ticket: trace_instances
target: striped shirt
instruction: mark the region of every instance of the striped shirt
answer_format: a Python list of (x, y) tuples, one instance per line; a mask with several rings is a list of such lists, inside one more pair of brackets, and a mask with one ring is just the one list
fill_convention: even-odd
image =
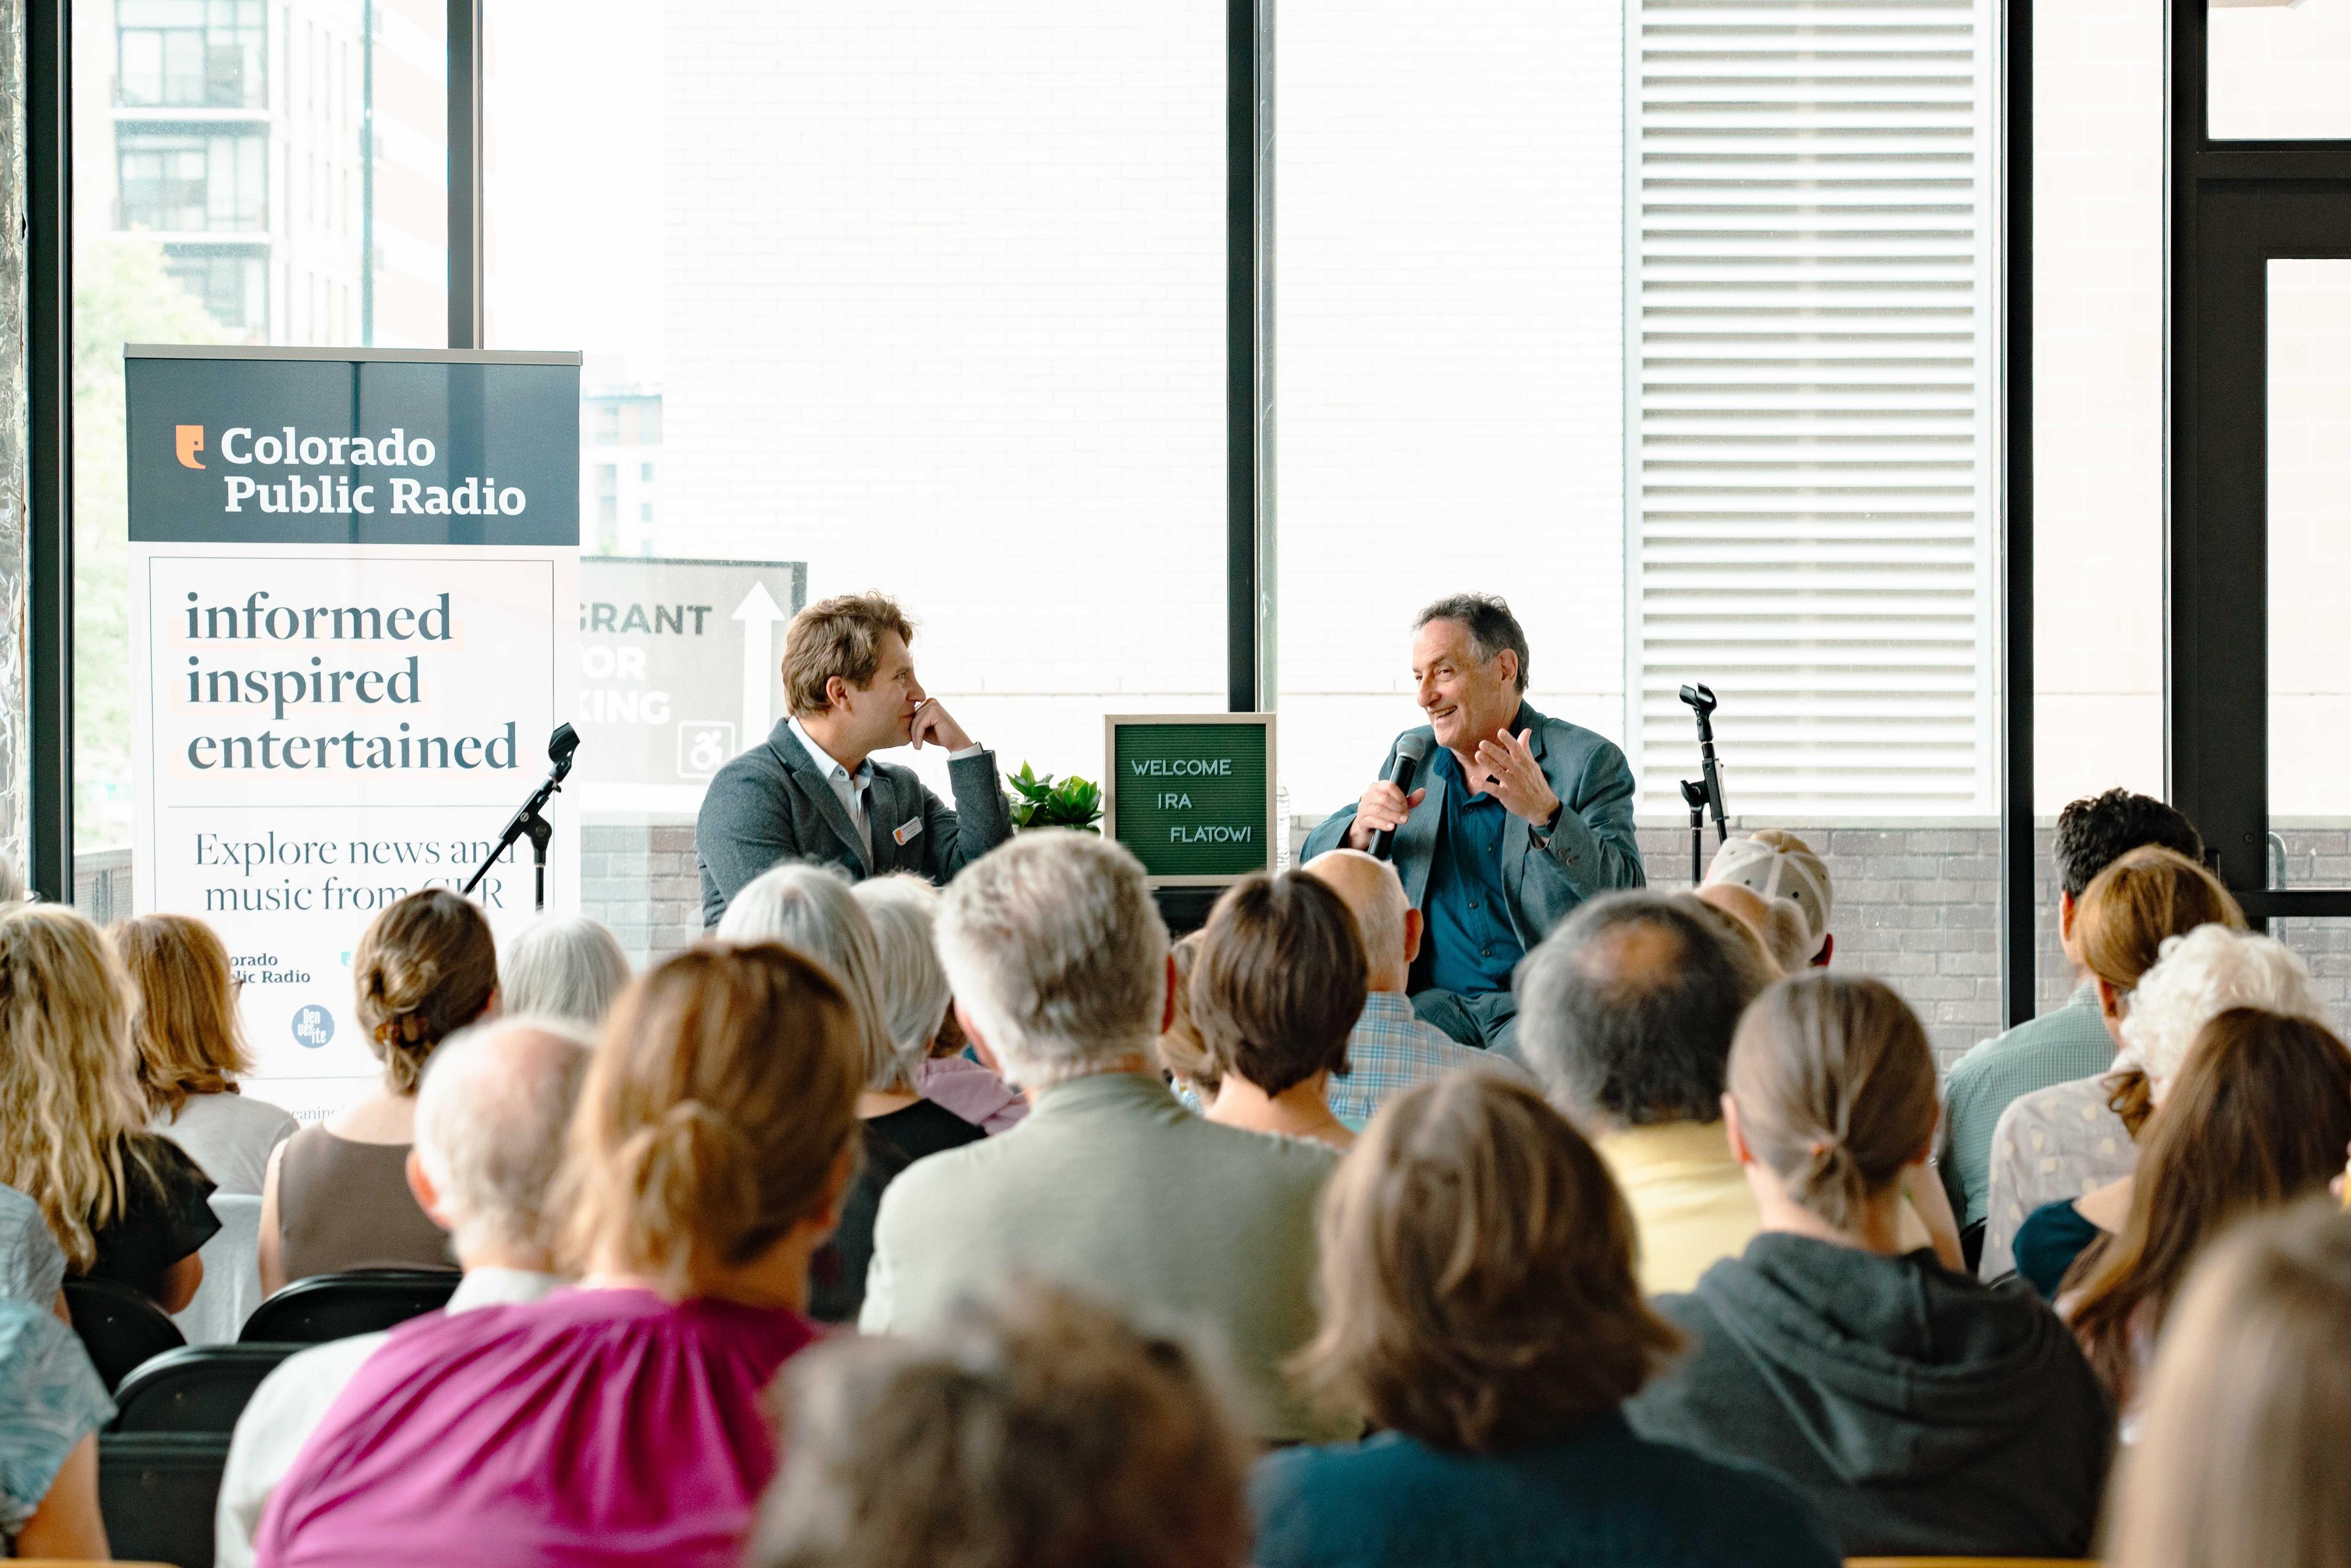
[(1348, 1075), (1330, 1079), (1327, 1096), (1331, 1110), (1349, 1129), (1361, 1132), (1385, 1100), (1416, 1084), (1430, 1082), (1453, 1070), (1468, 1067), (1501, 1071), (1531, 1084), (1531, 1080), (1515, 1061), (1458, 1043), (1416, 1017), (1407, 998), (1394, 991), (1372, 991), (1347, 1042)]

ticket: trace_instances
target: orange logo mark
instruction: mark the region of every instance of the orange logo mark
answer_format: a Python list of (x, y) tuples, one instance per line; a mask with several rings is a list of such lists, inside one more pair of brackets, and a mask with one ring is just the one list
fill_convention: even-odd
[(183, 424), (175, 427), (176, 438), (176, 455), (181, 465), (190, 468), (202, 469), (205, 466), (195, 455), (203, 451), (204, 441), (204, 426)]

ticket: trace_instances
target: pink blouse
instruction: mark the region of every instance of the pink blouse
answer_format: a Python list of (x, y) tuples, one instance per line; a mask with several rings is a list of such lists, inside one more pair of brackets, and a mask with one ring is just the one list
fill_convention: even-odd
[(350, 1382), (274, 1495), (256, 1542), (257, 1568), (395, 1563), (444, 1568), (662, 1563), (724, 1568), (736, 1563), (777, 1458), (760, 1396), (782, 1363), (820, 1332), (798, 1313), (704, 1299), (673, 1305), (646, 1291), (569, 1290), (536, 1302), (424, 1317), (400, 1327)]

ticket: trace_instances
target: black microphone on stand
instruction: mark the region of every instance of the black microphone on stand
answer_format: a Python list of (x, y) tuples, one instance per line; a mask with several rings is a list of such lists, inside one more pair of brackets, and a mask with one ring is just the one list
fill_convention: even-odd
[[(1430, 742), (1417, 735), (1407, 735), (1397, 742), (1397, 752), (1389, 779), (1404, 795), (1410, 797), (1416, 770), (1429, 755)], [(1391, 859), (1395, 833), (1394, 828), (1375, 831), (1370, 843), (1369, 853), (1384, 862)]]
[(573, 727), (568, 722), (558, 725), (549, 740), (550, 771), (510, 821), (486, 859), (460, 892), (470, 896), (504, 852), (519, 839), (528, 836), (533, 846), (535, 868), (535, 909), (543, 911), (545, 905), (547, 854), (554, 829), (539, 812), (561, 787), (571, 768), (580, 739)]

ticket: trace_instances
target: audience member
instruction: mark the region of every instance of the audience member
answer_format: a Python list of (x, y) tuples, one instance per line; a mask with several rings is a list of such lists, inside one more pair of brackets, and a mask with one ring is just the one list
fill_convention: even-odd
[(416, 1089), (432, 1053), (446, 1037), (496, 1009), (498, 997), (496, 945), (487, 921), (475, 904), (444, 888), (411, 892), (387, 907), (366, 928), (352, 956), (357, 1016), (385, 1071), (380, 1090), (287, 1140), (273, 1153), (265, 1181), (258, 1266), (265, 1292), (310, 1275), (371, 1267), (452, 1268), (446, 1237), (417, 1203), (404, 1175), (413, 1141)]
[(748, 1568), (1242, 1568), (1250, 1547), (1243, 1442), (1192, 1354), (1179, 1341), (1135, 1333), (1107, 1310), (1049, 1285), (955, 1312), (921, 1341), (841, 1338), (794, 1361), (781, 1379), (785, 1465), (764, 1502)]
[[(1700, 885), (1693, 895), (1701, 903), (1737, 920), (1742, 927), (1740, 941), (1753, 943), (1775, 979), (1794, 971), (1774, 940), (1773, 907), (1760, 895), (1739, 884), (1725, 883)], [(1806, 967), (1800, 962), (1794, 969)]]
[(1321, 1332), (1301, 1360), (1308, 1381), (1382, 1428), (1369, 1441), (1278, 1452), (1259, 1463), (1254, 1489), (1259, 1568), (1420, 1568), (1424, 1565), (1586, 1562), (1833, 1567), (1839, 1556), (1819, 1516), (1778, 1479), (1634, 1437), (1620, 1408), (1684, 1343), (1643, 1301), (1634, 1276), (1634, 1220), (1593, 1148), (1531, 1090), (1492, 1075), (1463, 1073), (1405, 1092), (1380, 1113), (1322, 1203)]
[(66, 1260), (37, 1202), (15, 1187), (0, 1186), (0, 1299), (47, 1308), (60, 1301), (59, 1291), (66, 1274)]
[(961, 1017), (977, 1050), (1029, 1094), (1035, 1110), (1019, 1134), (956, 1149), (914, 1166), (884, 1197), (862, 1327), (876, 1333), (917, 1331), (944, 1320), (959, 1296), (1019, 1274), (1092, 1291), (1125, 1311), (1176, 1322), (1227, 1354), (1258, 1407), (1249, 1413), (1258, 1434), (1280, 1440), (1353, 1431), (1353, 1422), (1311, 1416), (1284, 1385), (1280, 1365), (1312, 1334), (1313, 1203), (1337, 1160), (1326, 1147), (1222, 1127), (1185, 1112), (1152, 1069), (1153, 1037), (1171, 1018), (1167, 937), (1138, 862), (1120, 846), (1067, 831), (1032, 831), (968, 867), (947, 889), (937, 936)]
[(1362, 851), (1339, 848), (1318, 856), (1302, 869), (1335, 892), (1354, 917), (1366, 953), (1366, 999), (1346, 1041), (1347, 1073), (1326, 1085), (1331, 1112), (1351, 1130), (1360, 1132), (1386, 1100), (1410, 1087), (1463, 1067), (1487, 1068), (1531, 1082), (1519, 1063), (1507, 1057), (1459, 1044), (1416, 1016), (1405, 993), (1411, 967), (1418, 955), (1426, 930), (1422, 913), (1411, 905), (1394, 866)]
[(1246, 1130), (1319, 1142), (1342, 1152), (1353, 1145), (1354, 1134), (1331, 1112), (1325, 1092), (1332, 1076), (1347, 1074), (1346, 1041), (1365, 1001), (1365, 956), (1353, 915), (1336, 893), (1319, 881), (1296, 871), (1251, 877), (1226, 890), (1211, 911), (1189, 990), (1193, 1021), (1218, 1065), (1219, 1088), (1206, 1113), (1212, 1122)]
[[(564, 1281), (556, 1263), (557, 1228), (549, 1204), (571, 1116), (589, 1062), (589, 1042), (572, 1020), (510, 1014), (453, 1034), (434, 1053), (417, 1095), (414, 1144), (408, 1159), (407, 1177), (424, 1212), (450, 1234), (463, 1276), (445, 1310), (454, 1313), (505, 1303), (541, 1300)], [(373, 1333), (329, 1342), (291, 1355), (263, 1380), (239, 1416), (226, 1461), (216, 1509), (216, 1568), (246, 1568), (270, 1495), (342, 1391), (389, 1335)]]
[(2237, 1008), (2206, 1023), (2158, 1114), (2151, 1118), (2121, 1233), (2085, 1252), (2067, 1274), (2060, 1309), (2120, 1407), (2128, 1409), (2178, 1289), (2205, 1245), (2250, 1214), (2283, 1207), (2325, 1189), (2351, 1144), (2351, 1051), (2325, 1027), (2308, 1020)]
[(1782, 828), (1762, 828), (1747, 836), (1729, 838), (1719, 847), (1699, 890), (1734, 886), (1759, 896), (1771, 911), (1792, 910), (1792, 923), (1772, 913), (1760, 927), (1784, 971), (1792, 975), (1806, 967), (1827, 967), (1834, 952), (1834, 938), (1829, 925), (1834, 907), (1833, 883), (1824, 862), (1803, 839)]
[(114, 1406), (75, 1333), (47, 1306), (0, 1299), (0, 1556), (104, 1562), (110, 1554), (99, 1504), (97, 1433), (114, 1416)]
[(131, 1037), (131, 983), (97, 926), (67, 907), (17, 904), (0, 914), (0, 1181), (35, 1201), (74, 1275), (114, 1281), (147, 1294), (170, 1312), (184, 1308), (203, 1279), (198, 1249), (220, 1227), (207, 1202), (214, 1184), (178, 1145), (144, 1131), (148, 1111), (136, 1077), (137, 1056)]
[(883, 1026), (903, 1057), (913, 1061), (913, 1086), (918, 1094), (988, 1134), (1008, 1131), (1026, 1115), (1027, 1103), (996, 1073), (962, 1054), (966, 1043), (951, 1015), (952, 993), (935, 949), (935, 922), (940, 895), (935, 886), (921, 878), (903, 872), (856, 883), (852, 892), (872, 926), (876, 941)]
[(1200, 1035), (1191, 1012), (1190, 984), (1205, 938), (1204, 932), (1195, 931), (1172, 943), (1169, 953), (1171, 968), (1167, 1022), (1155, 1038), (1155, 1061), (1170, 1078), (1178, 1096), (1193, 1109), (1203, 1112), (1217, 1094), (1221, 1074), (1214, 1055)]
[[(1986, 1223), (1979, 1277), (1995, 1280), (2013, 1267), (2015, 1234), (2032, 1211), (2047, 1203), (2074, 1200), (2123, 1178), (2132, 1167), (2135, 1140), (2148, 1111), (2144, 1073), (2133, 1061), (2119, 1055), (2109, 1060), (2110, 1070), (2019, 1095), (1998, 1118), (1988, 1168)], [(2209, 924), (2241, 931), (2245, 922), (2235, 902), (2217, 878), (2192, 861), (2158, 845), (2126, 852), (2092, 881), (2075, 909), (2074, 939), (2111, 1045), (2121, 1045), (2138, 985), (2157, 962), (2166, 942)]]
[(1729, 1063), (1725, 1130), (1753, 1188), (1765, 1228), (1740, 1257), (1714, 1265), (1690, 1294), (1660, 1297), (1658, 1310), (1698, 1340), (1695, 1354), (1627, 1406), (1635, 1431), (1715, 1457), (1765, 1465), (1792, 1480), (1826, 1513), (1844, 1554), (2082, 1555), (2089, 1545), (2111, 1437), (2112, 1415), (2096, 1379), (2057, 1319), (2031, 1296), (1992, 1291), (1900, 1244), (1896, 1214), (1904, 1174), (1921, 1171), (1932, 1149), (1938, 1111), (1933, 1056), (1916, 1015), (1884, 984), (1819, 974), (1781, 982), (1755, 1002), (1740, 1024)]
[(270, 1500), (256, 1545), (262, 1566), (403, 1562), (455, 1568), (559, 1562), (579, 1568), (646, 1563), (732, 1568), (777, 1458), (761, 1394), (781, 1364), (819, 1333), (805, 1316), (810, 1264), (850, 1185), (858, 1155), (855, 1103), (863, 1073), (863, 1020), (821, 966), (778, 945), (704, 945), (663, 962), (624, 992), (590, 1064), (573, 1122), (556, 1212), (566, 1217), (566, 1257), (587, 1275), (583, 1286), (543, 1300), (426, 1318), (402, 1327), (357, 1374)]
[(2340, 1484), (2345, 1433), (2351, 1430), (2351, 1354), (2343, 1329), (2351, 1317), (2351, 1220), (2315, 1198), (2284, 1214), (2252, 1221), (2220, 1240), (2194, 1270), (2161, 1343), (2151, 1375), (2139, 1441), (2118, 1466), (2108, 1510), (2106, 1561), (2116, 1568), (2248, 1568), (2351, 1562), (2351, 1490)]
[[(2142, 846), (2160, 846), (2200, 864), (2203, 850), (2199, 834), (2183, 815), (2161, 800), (2119, 789), (2072, 801), (2060, 811), (2051, 851), (2059, 891), (2057, 915), (2060, 943), (2078, 982), (2067, 1004), (1975, 1046), (1952, 1067), (1944, 1084), (1945, 1111), (1938, 1174), (1964, 1226), (1989, 1225), (1990, 1168), (1996, 1128), (2011, 1103), (2045, 1088), (2095, 1077), (2110, 1068), (2116, 1045), (2102, 1017), (2097, 982), (2083, 954), (2078, 928), (2083, 901), (2092, 882), (2126, 853)], [(2004, 1228), (2011, 1235), (2021, 1213)]]
[(848, 878), (829, 867), (809, 862), (789, 862), (771, 869), (746, 885), (730, 904), (715, 934), (723, 941), (776, 941), (817, 959), (838, 979), (859, 1017), (866, 1074), (857, 1108), (862, 1129), (863, 1154), (859, 1172), (833, 1233), (817, 1255), (810, 1314), (824, 1322), (852, 1322), (861, 1309), (872, 1251), (875, 1219), (884, 1190), (914, 1160), (981, 1138), (979, 1129), (911, 1091), (911, 1066), (884, 1027), (878, 948), (871, 923), (853, 896)]
[[(2163, 943), (2161, 958), (2143, 974), (2119, 1027), (2124, 1041), (2114, 1079), (2126, 1086), (2115, 1092), (2116, 1104), (2141, 1107), (2131, 1119), (2131, 1136), (2153, 1125), (2153, 1116), (2208, 1022), (2232, 1008), (2251, 1008), (2325, 1025), (2326, 1014), (2299, 958), (2273, 938), (2233, 931), (2215, 923)], [(2133, 1204), (2132, 1166), (2125, 1165), (2123, 1175), (2074, 1197), (2059, 1197), (2032, 1209), (2012, 1240), (2016, 1270), (2048, 1298), (2080, 1252), (2101, 1234), (2119, 1233)], [(2005, 1160), (1994, 1167), (2003, 1191), (2007, 1186)]]
[(500, 967), (500, 1003), (505, 1011), (540, 1019), (568, 1020), (591, 1031), (599, 1030), (632, 976), (630, 962), (614, 935), (601, 923), (583, 916), (541, 918), (527, 927), (512, 941)]
[(189, 916), (158, 914), (117, 923), (107, 935), (133, 985), (132, 1032), (139, 1082), (150, 1117), (149, 1130), (166, 1137), (192, 1158), (223, 1194), (259, 1196), (271, 1151), (298, 1129), (294, 1117), (278, 1106), (243, 1096), (236, 1079), (253, 1070), (237, 1012), (236, 984), (226, 948), (210, 926)]

